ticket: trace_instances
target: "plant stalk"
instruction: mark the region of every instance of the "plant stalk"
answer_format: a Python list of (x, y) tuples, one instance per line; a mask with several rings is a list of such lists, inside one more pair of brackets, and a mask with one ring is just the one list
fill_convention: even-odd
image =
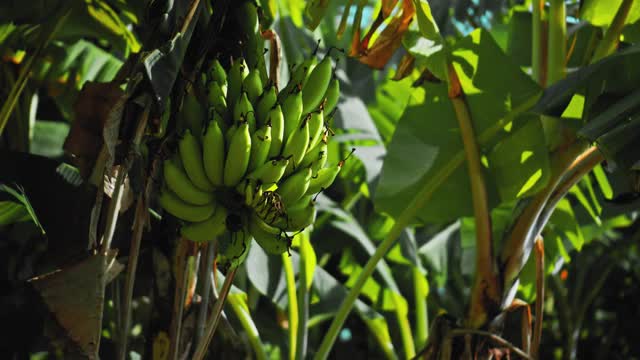
[(542, 18), (542, 14), (544, 10), (544, 1), (540, 0), (532, 0), (532, 57), (531, 61), (532, 65), (532, 77), (537, 83), (544, 87), (545, 77), (544, 65), (546, 60), (543, 55), (545, 54), (544, 45), (545, 45), (543, 28), (544, 24)]
[(198, 344), (192, 359), (198, 360), (202, 360), (205, 356), (220, 319), (224, 304), (230, 291), (232, 283), (236, 273), (237, 267), (234, 265), (226, 275), (220, 294), (216, 302), (204, 336)]
[(210, 292), (211, 284), (211, 278), (210, 274), (212, 273), (213, 263), (215, 256), (215, 246), (214, 246), (216, 239), (206, 245), (206, 254), (204, 267), (202, 270), (203, 278), (202, 291), (202, 300), (199, 309), (198, 318), (196, 324), (195, 343), (199, 342), (204, 332), (208, 312), (211, 290)]
[(535, 322), (532, 342), (530, 354), (533, 359), (538, 359), (539, 347), (542, 335), (543, 315), (543, 311), (545, 292), (545, 272), (544, 249), (544, 242), (542, 237), (538, 236), (536, 240), (534, 249), (535, 253), (536, 267), (536, 289)]
[(449, 96), (454, 109), (460, 130), (467, 162), (469, 179), (471, 184), (476, 233), (476, 277), (472, 292), (468, 315), (466, 321), (468, 326), (472, 328), (480, 328), (488, 319), (489, 312), (498, 309), (500, 301), (500, 293), (497, 275), (494, 269), (495, 265), (491, 232), (491, 225), (487, 191), (477, 142), (469, 109), (464, 99), (464, 95), (458, 78), (453, 65), (449, 64)]
[(308, 254), (310, 245), (309, 242), (309, 232), (299, 234), (300, 238), (299, 267), (299, 279), (297, 299), (298, 299), (298, 319), (297, 330), (296, 353), (296, 359), (303, 360), (305, 359), (307, 354), (308, 338), (309, 298), (309, 290), (307, 282), (307, 278), (313, 274), (307, 274), (307, 263), (309, 260), (311, 254)]
[(262, 344), (258, 330), (249, 312), (248, 307), (244, 302), (242, 298), (243, 296), (239, 294), (230, 294), (228, 297), (228, 301), (240, 322), (240, 323), (246, 334), (250, 344), (254, 351), (257, 360), (264, 360), (268, 359), (267, 355)]
[(169, 355), (168, 359), (175, 360), (179, 358), (179, 352), (182, 324), (183, 313), (186, 297), (186, 293), (188, 281), (188, 269), (189, 265), (188, 258), (188, 244), (187, 240), (183, 238), (178, 238), (178, 246), (176, 250), (178, 261), (177, 259), (178, 266), (177, 267), (179, 272), (176, 277), (176, 286), (174, 292), (174, 300), (172, 316), (172, 320), (170, 326), (170, 340)]
[(566, 70), (565, 66), (566, 62), (566, 36), (567, 32), (566, 25), (566, 9), (565, 0), (550, 0), (549, 19), (549, 31), (547, 59), (547, 79), (546, 84), (551, 85), (565, 77)]
[(426, 345), (429, 334), (428, 331), (428, 323), (429, 325), (427, 306), (427, 298), (429, 290), (425, 285), (424, 275), (420, 268), (416, 267), (413, 267), (414, 301), (415, 303), (415, 320), (416, 348), (421, 349)]
[(281, 254), (285, 275), (287, 289), (288, 303), (288, 320), (289, 342), (289, 360), (296, 360), (297, 344), (298, 320), (298, 302), (297, 298), (295, 277), (291, 257), (286, 253)]
[(597, 47), (591, 62), (594, 63), (614, 52), (618, 45), (620, 36), (631, 8), (633, 4), (634, 0), (623, 0), (615, 15), (615, 16), (611, 24), (607, 30), (604, 37)]

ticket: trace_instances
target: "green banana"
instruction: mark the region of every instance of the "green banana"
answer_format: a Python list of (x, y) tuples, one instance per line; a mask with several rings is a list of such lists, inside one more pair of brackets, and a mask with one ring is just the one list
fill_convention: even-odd
[(250, 159), (247, 171), (251, 172), (261, 165), (265, 163), (267, 159), (271, 142), (271, 125), (266, 125), (254, 132), (252, 136), (251, 146), (251, 150)]
[(302, 125), (290, 134), (286, 142), (282, 151), (282, 156), (291, 158), (290, 168), (297, 169), (307, 151), (309, 143), (309, 123), (308, 119), (305, 119)]
[(280, 105), (276, 105), (275, 107), (270, 110), (267, 116), (267, 123), (271, 123), (271, 135), (272, 139), (269, 151), (268, 157), (271, 158), (278, 156), (280, 154), (284, 140), (284, 119), (281, 107)]
[(259, 167), (248, 175), (248, 178), (253, 179), (258, 181), (262, 184), (273, 184), (278, 182), (282, 177), (290, 161), (289, 159), (284, 158), (280, 158), (269, 161)]
[(284, 101), (282, 105), (282, 111), (284, 119), (284, 139), (287, 139), (292, 132), (297, 128), (300, 123), (303, 108), (302, 99), (302, 95), (300, 91), (295, 91), (288, 96)]
[(205, 191), (210, 191), (214, 188), (208, 179), (205, 173), (202, 155), (202, 149), (197, 138), (193, 136), (189, 130), (186, 130), (182, 138), (179, 143), (179, 153), (186, 173), (195, 186)]
[(191, 181), (185, 173), (182, 168), (178, 166), (175, 162), (170, 159), (166, 159), (163, 164), (163, 170), (165, 182), (169, 190), (173, 191), (177, 196), (189, 204), (198, 205), (204, 205), (210, 203), (214, 200), (213, 194), (210, 192), (203, 191), (197, 188)]
[(181, 229), (181, 235), (194, 242), (203, 242), (210, 241), (223, 234), (226, 230), (226, 223), (227, 211), (224, 206), (217, 206), (215, 211), (212, 216), (202, 222), (198, 222), (183, 226)]
[(188, 93), (184, 98), (181, 110), (180, 110), (178, 122), (180, 130), (190, 129), (193, 134), (199, 138), (201, 136), (203, 125), (207, 117), (207, 113), (204, 107), (197, 99), (193, 93)]
[(191, 222), (198, 222), (206, 220), (215, 212), (216, 208), (215, 202), (203, 205), (195, 205), (189, 204), (180, 199), (176, 194), (167, 189), (162, 189), (158, 199), (160, 205), (170, 214), (180, 219)]
[(326, 136), (314, 147), (307, 152), (299, 166), (300, 168), (304, 168), (311, 167), (314, 176), (317, 174), (318, 170), (323, 168), (326, 162), (328, 146), (327, 147)]
[(303, 114), (309, 112), (316, 108), (322, 101), (325, 93), (326, 92), (332, 77), (332, 66), (331, 57), (326, 56), (313, 70), (310, 74), (308, 79), (302, 89)]
[(209, 84), (208, 89), (207, 99), (208, 99), (209, 106), (213, 106), (216, 111), (222, 114), (226, 113), (227, 111), (226, 95), (218, 82), (214, 81)]
[(324, 102), (323, 109), (325, 114), (330, 114), (334, 109), (338, 103), (340, 94), (339, 82), (337, 78), (333, 77), (325, 93), (324, 98)]
[[(285, 218), (286, 224), (282, 227), (287, 231), (300, 231), (312, 224), (315, 220), (317, 212), (312, 196), (305, 196), (296, 204), (295, 208), (287, 209), (287, 214)], [(283, 223), (280, 220), (278, 224)]]
[(224, 185), (223, 178), (225, 159), (225, 140), (221, 129), (217, 121), (214, 120), (209, 122), (207, 129), (203, 137), (203, 160), (205, 173), (212, 184), (218, 187)]
[(243, 91), (239, 99), (234, 106), (233, 111), (233, 121), (236, 122), (246, 120), (247, 114), (255, 112), (254, 111), (252, 104), (247, 95), (247, 91)]
[(249, 72), (247, 65), (244, 58), (239, 58), (234, 61), (228, 74), (227, 104), (233, 106), (239, 98), (241, 94), (243, 80), (248, 76)]
[(310, 74), (317, 64), (317, 59), (315, 55), (313, 55), (294, 68), (289, 81), (286, 87), (281, 91), (279, 96), (279, 100), (284, 100), (284, 97), (292, 91), (297, 88), (299, 90), (305, 85)]
[(249, 75), (243, 80), (243, 91), (245, 91), (251, 103), (256, 103), (257, 99), (262, 95), (263, 89), (263, 85), (260, 76), (259, 71), (256, 69), (250, 71)]
[(336, 165), (318, 170), (318, 171), (315, 177), (311, 178), (310, 184), (305, 194), (314, 194), (318, 193), (324, 189), (328, 188), (333, 182), (337, 176), (341, 169), (344, 163), (344, 159)]
[(245, 122), (238, 126), (237, 130), (232, 135), (224, 167), (224, 185), (231, 187), (237, 185), (244, 176), (246, 172), (249, 162), (251, 150), (251, 138), (249, 130), (249, 124)]
[(225, 144), (230, 144), (234, 133), (235, 133), (239, 126), (237, 122), (234, 122), (227, 130), (225, 133)]
[(281, 202), (283, 203), (285, 207), (289, 206), (299, 200), (308, 191), (312, 177), (312, 170), (308, 168), (299, 171), (286, 179), (276, 191), (280, 197)]
[(227, 75), (224, 69), (218, 59), (216, 57), (211, 63), (207, 72), (208, 77), (210, 81), (214, 81), (221, 85), (224, 89), (226, 94), (227, 82)]
[(322, 137), (324, 126), (324, 113), (322, 109), (316, 112), (312, 112), (309, 118), (309, 135), (310, 139), (309, 144), (309, 150), (316, 146)]
[(290, 244), (290, 240), (282, 236), (283, 231), (266, 223), (254, 213), (249, 220), (249, 231), (258, 244), (268, 253), (274, 255), (278, 255), (288, 251)]
[(243, 263), (247, 256), (251, 247), (252, 239), (247, 228), (243, 225), (238, 229), (234, 231), (229, 229), (229, 218), (233, 216), (239, 216), (234, 214), (232, 214), (227, 216), (227, 229), (231, 231), (226, 236), (222, 236), (219, 240), (218, 257), (219, 257), (218, 262), (222, 267), (236, 267)]
[(258, 126), (264, 125), (271, 109), (276, 105), (277, 99), (277, 95), (275, 85), (269, 84), (262, 94), (255, 108), (257, 122)]

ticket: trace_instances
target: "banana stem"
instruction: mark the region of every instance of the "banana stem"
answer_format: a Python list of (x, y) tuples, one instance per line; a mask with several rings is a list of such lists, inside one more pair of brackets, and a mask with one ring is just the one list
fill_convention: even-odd
[(535, 253), (536, 267), (536, 286), (537, 292), (536, 296), (535, 317), (535, 325), (533, 336), (530, 355), (534, 359), (538, 358), (539, 347), (542, 334), (543, 309), (545, 293), (545, 278), (544, 255), (544, 242), (542, 237), (538, 236), (536, 240), (534, 249)]
[(281, 255), (285, 273), (286, 285), (287, 285), (288, 307), (288, 317), (289, 343), (289, 359), (292, 360), (296, 359), (297, 343), (298, 319), (298, 303), (296, 291), (295, 277), (291, 258), (286, 252)]
[[(297, 298), (298, 300), (298, 321), (297, 330), (296, 353), (296, 359), (302, 360), (306, 358), (308, 337), (308, 328), (307, 326), (309, 314), (309, 292), (307, 286), (307, 277), (313, 274), (307, 274), (307, 263), (309, 260), (309, 256), (308, 251), (310, 246), (309, 241), (309, 233), (307, 232), (299, 235), (301, 242), (299, 256), (299, 281)], [(303, 244), (304, 241), (308, 244)]]
[(476, 272), (467, 319), (468, 327), (478, 328), (486, 322), (492, 307), (498, 308), (499, 304), (500, 294), (497, 275), (494, 269), (495, 264), (492, 241), (490, 216), (487, 193), (478, 146), (472, 122), (471, 115), (465, 100), (455, 69), (449, 63), (449, 94), (458, 122), (461, 134), (468, 167), (468, 173), (471, 185), (476, 233)]
[(542, 15), (544, 8), (544, 1), (540, 0), (533, 0), (532, 5), (532, 76), (535, 81), (542, 86), (544, 86), (545, 80), (544, 67), (546, 60), (544, 57), (545, 52), (544, 49), (545, 44), (544, 37)]
[(632, 0), (623, 0), (622, 4), (620, 5), (610, 26), (607, 30), (603, 39), (599, 44), (590, 63), (594, 63), (614, 52), (617, 47), (622, 30), (634, 1)]
[(206, 251), (205, 264), (202, 273), (203, 284), (202, 285), (202, 299), (199, 310), (196, 326), (195, 343), (198, 343), (204, 333), (206, 320), (208, 312), (209, 302), (210, 297), (211, 277), (210, 275), (212, 271), (215, 254), (215, 239), (206, 245)]
[(206, 354), (210, 343), (212, 339), (220, 319), (224, 304), (231, 288), (232, 283), (236, 273), (237, 267), (235, 266), (230, 269), (229, 274), (226, 274), (225, 280), (222, 286), (221, 292), (216, 302), (204, 336), (198, 344), (193, 357), (194, 360), (202, 360)]
[(266, 354), (257, 328), (249, 312), (248, 307), (244, 302), (241, 294), (230, 294), (228, 297), (228, 301), (240, 322), (241, 325), (247, 335), (249, 342), (255, 353), (257, 360), (264, 360), (268, 359)]
[(177, 256), (177, 267), (179, 272), (176, 275), (176, 287), (174, 291), (174, 300), (172, 316), (172, 320), (170, 326), (170, 350), (168, 359), (177, 360), (178, 356), (184, 306), (186, 299), (186, 289), (188, 282), (188, 269), (189, 265), (188, 260), (188, 248), (186, 239), (180, 238), (178, 241), (178, 246), (176, 250)]
[(565, 77), (566, 47), (566, 11), (565, 0), (550, 0), (549, 19), (548, 57), (547, 74), (547, 79), (546, 84), (550, 85), (564, 78)]
[(429, 334), (428, 331), (428, 322), (429, 324), (427, 303), (428, 289), (425, 285), (424, 275), (421, 270), (421, 269), (417, 267), (413, 267), (413, 276), (415, 309), (416, 345), (417, 349), (422, 349), (426, 345)]

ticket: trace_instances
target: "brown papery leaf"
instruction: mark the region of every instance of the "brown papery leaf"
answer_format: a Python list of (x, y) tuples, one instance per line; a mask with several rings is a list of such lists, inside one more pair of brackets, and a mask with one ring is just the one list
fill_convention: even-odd
[(41, 296), (50, 311), (61, 327), (65, 329), (70, 339), (74, 341), (82, 350), (87, 357), (91, 359), (97, 358), (100, 339), (105, 285), (114, 278), (124, 268), (114, 260), (118, 252), (112, 249), (109, 253), (93, 255), (76, 264), (57, 271), (30, 279), (29, 281)]
[(83, 87), (74, 106), (74, 120), (63, 147), (66, 152), (74, 156), (75, 165), (77, 165), (82, 175), (85, 179), (91, 174), (94, 164), (103, 143), (103, 130), (111, 112), (115, 105), (122, 96), (123, 92), (116, 84), (110, 83), (98, 83), (88, 82)]
[(382, 69), (401, 44), (402, 38), (412, 20), (415, 13), (415, 8), (410, 0), (403, 0), (402, 5), (403, 9), (401, 15), (394, 17), (391, 21), (385, 28), (372, 46), (358, 60), (374, 69)]

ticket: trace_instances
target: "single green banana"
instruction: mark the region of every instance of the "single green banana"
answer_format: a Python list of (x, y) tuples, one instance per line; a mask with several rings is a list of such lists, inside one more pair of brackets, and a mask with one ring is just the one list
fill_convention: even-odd
[(198, 140), (189, 130), (186, 130), (182, 138), (179, 142), (179, 153), (186, 173), (195, 186), (205, 191), (212, 191), (214, 187), (213, 186), (207, 177), (204, 168), (202, 149)]
[[(312, 196), (305, 196), (296, 204), (295, 208), (288, 209), (285, 219), (286, 224), (282, 227), (287, 231), (300, 231), (314, 223), (317, 212)], [(281, 219), (277, 224), (277, 225), (282, 223)], [(300, 203), (303, 206), (299, 206)]]
[(186, 174), (183, 169), (170, 159), (168, 159), (163, 162), (163, 170), (165, 182), (169, 190), (173, 191), (178, 197), (189, 204), (198, 205), (204, 205), (210, 203), (214, 200), (213, 193), (200, 190), (193, 184)]
[(258, 244), (268, 253), (274, 255), (279, 255), (289, 250), (290, 245), (290, 240), (283, 236), (282, 237), (283, 231), (266, 223), (255, 214), (252, 214), (249, 221), (249, 231)]
[[(227, 236), (222, 236), (219, 240), (218, 257), (218, 262), (222, 268), (231, 267), (236, 267), (242, 264), (245, 260), (249, 252), (252, 242), (252, 238), (247, 228), (243, 225), (239, 230), (229, 232)], [(226, 219), (232, 216), (238, 216), (236, 215), (228, 215)], [(227, 219), (227, 228), (229, 222)]]
[(322, 139), (318, 144), (307, 152), (299, 166), (299, 168), (305, 168), (310, 167), (313, 172), (313, 176), (315, 176), (318, 170), (324, 167), (325, 163), (326, 163), (328, 147), (325, 139)]
[(248, 170), (246, 170), (250, 172), (256, 169), (260, 166), (264, 164), (267, 160), (271, 143), (271, 125), (266, 125), (254, 132), (252, 136), (251, 149), (250, 162), (249, 160)]
[(221, 85), (224, 89), (226, 94), (227, 84), (227, 76), (226, 72), (217, 58), (211, 62), (211, 63), (207, 72), (210, 81), (214, 81)]
[(214, 81), (209, 84), (207, 97), (209, 106), (211, 106), (219, 113), (223, 114), (227, 112), (226, 95), (218, 82)]
[(214, 202), (204, 205), (195, 205), (189, 204), (180, 199), (179, 197), (168, 189), (162, 189), (158, 199), (160, 205), (170, 214), (180, 219), (191, 222), (199, 222), (207, 219), (216, 211), (216, 203)]
[(289, 167), (293, 169), (297, 169), (308, 149), (309, 141), (309, 123), (308, 119), (305, 119), (302, 125), (290, 134), (282, 150), (282, 156), (287, 158), (291, 156), (291, 162)]
[(184, 130), (189, 129), (196, 137), (200, 138), (203, 128), (204, 123), (207, 117), (207, 113), (205, 108), (197, 99), (193, 93), (189, 93), (184, 97), (182, 106), (178, 118), (178, 130)]
[(303, 107), (302, 100), (302, 96), (301, 92), (295, 91), (288, 96), (284, 101), (282, 105), (282, 111), (284, 118), (284, 139), (287, 139), (289, 136), (300, 124)]
[(332, 66), (331, 57), (325, 55), (325, 58), (314, 68), (304, 86), (302, 89), (303, 114), (312, 111), (320, 105), (327, 90), (332, 76)]
[(269, 151), (268, 157), (271, 158), (278, 156), (280, 154), (284, 140), (284, 119), (281, 107), (280, 105), (277, 105), (269, 111), (266, 122), (271, 124), (271, 135), (272, 139)]
[(224, 185), (231, 187), (237, 185), (246, 173), (249, 162), (251, 150), (251, 138), (249, 130), (249, 126), (246, 122), (239, 125), (237, 130), (233, 133), (225, 161), (224, 172)]
[(310, 184), (306, 192), (307, 195), (319, 193), (322, 190), (327, 188), (333, 183), (341, 169), (344, 163), (344, 159), (336, 165), (320, 169), (317, 173), (315, 177), (311, 178)]
[(268, 161), (249, 174), (248, 178), (256, 180), (262, 184), (274, 184), (278, 182), (282, 177), (290, 161), (289, 159), (283, 158)]
[(261, 80), (259, 71), (256, 69), (250, 71), (249, 75), (243, 80), (243, 91), (246, 92), (249, 99), (252, 104), (256, 103), (263, 91), (263, 85)]
[(269, 84), (260, 97), (256, 106), (255, 107), (256, 117), (258, 126), (262, 126), (265, 124), (270, 111), (276, 104), (277, 100), (277, 95), (275, 85)]
[(337, 78), (333, 77), (325, 93), (324, 98), (324, 102), (323, 109), (325, 114), (330, 114), (334, 109), (338, 103), (340, 95), (340, 91), (339, 82)]
[(324, 128), (324, 111), (320, 110), (316, 112), (312, 112), (309, 118), (309, 135), (310, 139), (308, 148), (311, 149), (317, 145), (320, 140), (321, 140)]
[(215, 121), (210, 121), (206, 131), (203, 137), (203, 160), (205, 173), (212, 184), (217, 187), (224, 185), (223, 179), (225, 160), (225, 141), (224, 136), (218, 122), (214, 120)]
[(244, 58), (239, 58), (234, 61), (228, 74), (227, 104), (234, 106), (241, 94), (243, 80), (248, 76), (249, 72), (247, 65)]
[(225, 207), (218, 205), (212, 216), (203, 221), (182, 226), (181, 231), (181, 235), (194, 242), (205, 242), (214, 240), (217, 237), (223, 234), (226, 230), (226, 225), (227, 211)]
[(238, 101), (234, 106), (233, 111), (233, 121), (236, 122), (244, 121), (249, 113), (253, 113), (254, 111), (252, 104), (249, 99), (246, 91), (243, 91)]
[(301, 169), (286, 179), (276, 191), (280, 197), (281, 202), (283, 203), (285, 207), (289, 206), (301, 198), (308, 191), (312, 177), (312, 170), (308, 168), (304, 169)]
[(311, 72), (317, 64), (317, 59), (315, 55), (312, 55), (311, 57), (305, 60), (300, 64), (293, 69), (290, 79), (286, 87), (280, 92), (279, 96), (279, 100), (283, 101), (286, 96), (292, 91), (297, 88), (299, 91), (305, 85), (308, 78)]

